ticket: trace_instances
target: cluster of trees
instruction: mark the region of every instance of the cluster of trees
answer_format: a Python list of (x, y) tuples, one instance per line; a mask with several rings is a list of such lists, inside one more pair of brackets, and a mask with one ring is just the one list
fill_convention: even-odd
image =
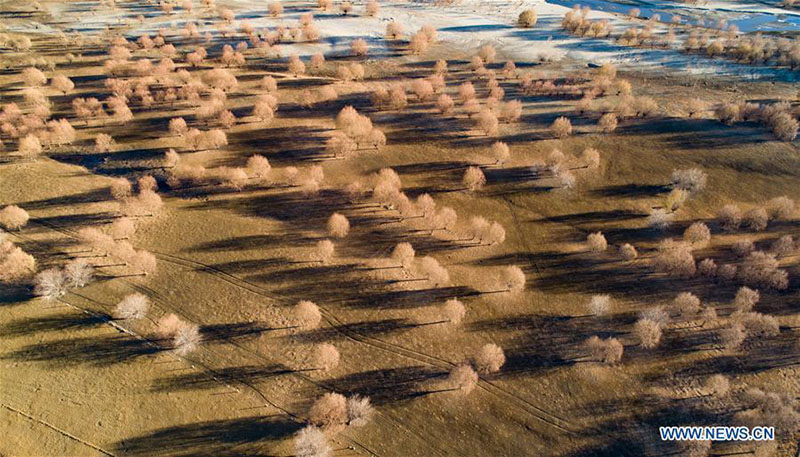
[(764, 105), (748, 102), (736, 103), (723, 103), (717, 106), (715, 110), (716, 117), (722, 122), (728, 125), (732, 125), (737, 122), (756, 122), (763, 125), (771, 131), (778, 140), (785, 141), (791, 141), (796, 138), (800, 124), (796, 119), (797, 113), (787, 101)]

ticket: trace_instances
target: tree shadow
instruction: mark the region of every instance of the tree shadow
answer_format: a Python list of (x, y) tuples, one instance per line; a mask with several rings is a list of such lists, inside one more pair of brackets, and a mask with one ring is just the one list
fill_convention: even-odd
[(279, 376), (294, 373), (294, 371), (283, 366), (275, 364), (266, 366), (260, 365), (233, 367), (228, 367), (211, 371), (194, 372), (156, 379), (150, 389), (155, 392), (166, 392), (200, 390), (210, 390), (220, 388), (222, 383), (227, 384), (237, 384), (242, 382), (253, 383)]
[(139, 358), (155, 354), (161, 351), (162, 349), (146, 341), (123, 334), (118, 335), (76, 338), (32, 344), (2, 356), (2, 358), (9, 360), (42, 362), (55, 367), (81, 365), (85, 364), (101, 367), (105, 367), (120, 363), (129, 363)]
[(265, 447), (294, 434), (301, 428), (302, 424), (288, 419), (282, 416), (267, 416), (208, 421), (163, 428), (150, 433), (119, 441), (114, 446), (117, 451), (126, 455), (161, 457), (188, 457), (202, 455), (221, 457), (239, 457), (256, 456), (267, 457), (274, 454), (265, 454)]

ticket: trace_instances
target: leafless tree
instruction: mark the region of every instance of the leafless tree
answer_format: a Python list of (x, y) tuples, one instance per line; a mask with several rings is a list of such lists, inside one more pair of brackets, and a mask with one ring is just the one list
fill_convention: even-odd
[(336, 238), (343, 238), (347, 236), (350, 230), (350, 224), (347, 218), (343, 215), (338, 213), (333, 213), (330, 217), (327, 224), (328, 229), (328, 233), (332, 236)]
[(760, 299), (759, 291), (744, 286), (739, 288), (734, 299), (734, 306), (738, 312), (750, 312)]
[(481, 349), (474, 355), (474, 363), (478, 372), (482, 374), (487, 374), (499, 371), (505, 363), (506, 359), (505, 355), (501, 347), (495, 344), (490, 343), (481, 347)]
[(15, 205), (9, 205), (0, 210), (0, 225), (7, 230), (19, 230), (28, 224), (29, 218), (29, 214), (23, 209)]
[(29, 255), (20, 248), (14, 245), (9, 241), (4, 241), (0, 235), (0, 283), (15, 283), (29, 278), (36, 272), (36, 262), (33, 256)]
[(618, 125), (618, 121), (616, 113), (605, 113), (599, 118), (598, 122), (598, 126), (602, 132), (607, 133), (611, 133), (615, 131)]
[(674, 170), (671, 177), (671, 185), (675, 188), (691, 192), (699, 192), (705, 188), (707, 181), (707, 174), (703, 171), (697, 168), (693, 168), (689, 169)]
[(363, 39), (359, 38), (353, 40), (350, 44), (350, 48), (353, 55), (358, 57), (362, 57), (367, 55), (368, 51), (368, 47), (367, 42)]
[(336, 347), (328, 343), (322, 343), (316, 347), (314, 358), (314, 367), (319, 370), (328, 371), (335, 369), (340, 364), (340, 354)]
[(197, 324), (182, 322), (175, 331), (172, 339), (172, 343), (175, 353), (181, 356), (185, 356), (194, 351), (200, 343), (202, 338)]
[(354, 395), (347, 398), (347, 425), (355, 427), (361, 427), (368, 424), (374, 414), (374, 409), (371, 404), (369, 397), (363, 397), (358, 395)]
[(598, 336), (593, 336), (586, 340), (585, 345), (592, 359), (598, 361), (609, 364), (612, 364), (620, 361), (622, 357), (624, 348), (622, 344), (615, 338), (600, 339)]
[(590, 313), (597, 316), (604, 315), (610, 310), (611, 304), (611, 295), (593, 295), (590, 300), (588, 306)]
[(592, 252), (602, 252), (606, 250), (608, 246), (605, 236), (600, 232), (596, 232), (594, 233), (590, 233), (587, 237), (587, 245), (588, 249)]
[(636, 259), (638, 255), (636, 248), (632, 245), (628, 243), (624, 243), (626, 244), (621, 245), (619, 251), (620, 255), (623, 259), (628, 261)]
[(770, 218), (779, 220), (784, 219), (788, 219), (794, 215), (795, 209), (795, 202), (787, 197), (786, 196), (782, 196), (771, 199), (767, 204), (767, 208)]
[(550, 129), (556, 138), (565, 138), (571, 135), (573, 131), (573, 128), (571, 122), (567, 117), (561, 116), (556, 119), (551, 126)]
[(336, 393), (326, 393), (315, 401), (311, 407), (308, 414), (310, 423), (324, 428), (336, 428), (344, 426), (347, 422), (347, 403), (346, 399), (343, 395)]
[(519, 14), (518, 23), (520, 27), (526, 28), (530, 28), (535, 26), (537, 22), (538, 17), (536, 11), (532, 9), (528, 9)]
[(751, 230), (754, 231), (763, 231), (767, 226), (769, 219), (766, 209), (759, 206), (748, 211), (743, 215), (742, 220), (743, 224)]
[(701, 301), (697, 296), (689, 292), (680, 292), (673, 301), (673, 306), (681, 315), (690, 316), (699, 312), (701, 308)]
[(464, 364), (455, 367), (451, 370), (447, 379), (447, 382), (451, 389), (463, 395), (469, 394), (477, 385), (479, 378), (478, 374), (473, 369), (471, 366)]
[(476, 191), (481, 189), (485, 186), (486, 182), (486, 178), (483, 172), (480, 168), (475, 166), (472, 166), (467, 168), (464, 174), (463, 179), (463, 183), (468, 190), (472, 191)]
[(64, 273), (67, 286), (71, 288), (80, 288), (85, 286), (93, 280), (94, 272), (93, 266), (84, 259), (78, 258), (67, 263), (64, 268)]
[(392, 252), (391, 257), (399, 263), (402, 268), (410, 268), (415, 256), (415, 252), (411, 244), (406, 242), (402, 242), (397, 244), (394, 248)]
[(711, 238), (711, 233), (709, 228), (703, 222), (695, 222), (684, 231), (683, 237), (685, 241), (691, 244), (693, 248), (701, 248), (707, 246)]
[(718, 220), (723, 230), (730, 231), (734, 231), (738, 229), (742, 220), (742, 214), (740, 209), (735, 205), (729, 204), (720, 209), (717, 215)]
[(299, 431), (296, 435), (294, 440), (295, 454), (298, 457), (328, 457), (333, 453), (324, 432), (317, 427), (313, 426), (307, 426)]
[(317, 328), (322, 320), (322, 316), (318, 306), (313, 302), (306, 300), (301, 300), (294, 306), (294, 317), (299, 327), (308, 328)]
[(760, 251), (753, 251), (742, 262), (738, 270), (738, 274), (742, 281), (751, 286), (763, 287), (781, 290), (788, 288), (788, 273), (784, 270), (779, 268), (779, 263), (773, 254)]
[(717, 374), (709, 377), (704, 384), (706, 389), (710, 395), (719, 396), (725, 396), (730, 390), (730, 383), (727, 377), (721, 374)]
[(659, 244), (657, 253), (653, 261), (653, 265), (657, 271), (669, 274), (669, 275), (686, 277), (693, 276), (696, 272), (696, 264), (689, 245), (685, 243), (677, 243), (670, 239), (668, 239)]
[(134, 320), (143, 319), (146, 315), (150, 307), (150, 301), (148, 297), (140, 293), (134, 293), (125, 296), (115, 307), (111, 315), (116, 319), (125, 320)]
[(456, 299), (449, 299), (442, 306), (442, 310), (443, 319), (454, 325), (459, 325), (465, 316), (466, 314), (466, 308), (460, 300)]
[(41, 297), (47, 300), (56, 300), (63, 296), (68, 290), (67, 280), (63, 270), (59, 268), (52, 268), (42, 271), (35, 276), (34, 281), (34, 295)]
[(660, 324), (649, 319), (641, 319), (634, 325), (634, 333), (639, 340), (641, 346), (645, 348), (653, 348), (659, 345), (662, 335), (662, 330)]

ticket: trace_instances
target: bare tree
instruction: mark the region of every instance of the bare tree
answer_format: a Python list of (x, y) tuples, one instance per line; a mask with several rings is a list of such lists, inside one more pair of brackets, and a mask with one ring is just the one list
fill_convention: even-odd
[(600, 315), (604, 315), (610, 310), (611, 304), (611, 295), (593, 295), (590, 300), (588, 307), (591, 314), (599, 316)]
[(788, 289), (788, 273), (784, 270), (779, 268), (779, 263), (773, 254), (767, 253), (760, 251), (753, 251), (743, 261), (739, 267), (738, 274), (742, 281), (747, 284), (753, 286), (770, 288), (780, 290)]
[(447, 381), (451, 390), (457, 391), (463, 395), (469, 394), (477, 385), (479, 378), (478, 374), (473, 370), (471, 366), (465, 364), (454, 367), (450, 372)]
[(175, 331), (172, 340), (172, 344), (175, 351), (179, 356), (185, 356), (194, 351), (200, 343), (202, 338), (197, 324), (182, 322)]
[(616, 113), (605, 113), (599, 118), (598, 122), (598, 126), (602, 132), (607, 133), (611, 133), (615, 131), (618, 125), (618, 121)]
[(347, 398), (347, 425), (355, 427), (361, 427), (368, 424), (374, 414), (374, 409), (371, 404), (369, 397), (363, 397), (358, 395), (354, 395)]
[(750, 312), (760, 299), (759, 291), (744, 286), (739, 288), (734, 299), (734, 306), (738, 312)]
[(703, 222), (695, 222), (684, 231), (683, 237), (685, 241), (691, 244), (693, 248), (701, 248), (707, 246), (711, 238), (711, 233), (709, 228)]
[(463, 178), (463, 183), (468, 190), (472, 191), (476, 191), (481, 189), (485, 186), (486, 182), (486, 178), (483, 172), (480, 168), (475, 166), (471, 166), (466, 169)]
[(299, 431), (296, 435), (294, 440), (295, 454), (298, 457), (329, 457), (333, 452), (324, 433), (318, 427), (312, 426), (307, 426)]
[(322, 263), (329, 263), (332, 259), (335, 253), (335, 247), (334, 243), (327, 239), (319, 241), (316, 245), (315, 250), (317, 260)]
[(363, 39), (359, 38), (353, 40), (350, 44), (350, 48), (353, 55), (358, 57), (362, 57), (367, 55), (368, 51), (368, 47), (367, 42)]
[(784, 219), (788, 219), (794, 215), (795, 209), (795, 202), (787, 197), (786, 196), (782, 196), (771, 199), (767, 204), (767, 208), (770, 218), (779, 220)]
[(718, 333), (720, 341), (725, 349), (731, 351), (739, 348), (746, 338), (746, 333), (744, 327), (738, 323), (732, 323), (730, 326), (719, 329)]
[(306, 300), (301, 300), (294, 306), (294, 317), (299, 327), (308, 328), (317, 328), (322, 320), (322, 316), (318, 306), (314, 302)]
[(697, 168), (693, 168), (689, 169), (674, 170), (671, 177), (671, 185), (675, 188), (691, 192), (699, 192), (705, 188), (707, 181), (707, 174), (703, 171)]
[(350, 230), (350, 224), (347, 218), (343, 214), (335, 213), (330, 216), (327, 223), (328, 233), (335, 238), (343, 238), (347, 236)]
[(2, 240), (2, 236), (0, 236), (0, 283), (15, 283), (19, 281), (26, 280), (36, 272), (36, 263), (34, 257), (24, 252), (21, 248), (14, 246), (11, 242)]
[(701, 301), (697, 296), (689, 292), (680, 292), (673, 301), (674, 308), (683, 316), (697, 314), (701, 308)]
[(586, 340), (585, 345), (590, 354), (590, 357), (594, 360), (609, 364), (612, 364), (620, 361), (622, 357), (624, 349), (623, 345), (615, 338), (600, 339), (598, 336), (593, 336)]
[(524, 272), (517, 266), (507, 266), (502, 270), (500, 278), (503, 287), (504, 287), (503, 291), (514, 293), (522, 292), (525, 288), (526, 282), (527, 281)]
[(624, 243), (626, 244), (621, 245), (619, 251), (620, 255), (623, 259), (628, 261), (636, 259), (638, 255), (636, 248), (632, 245), (628, 243)]
[(116, 319), (127, 320), (134, 320), (143, 319), (146, 315), (150, 307), (150, 301), (148, 297), (140, 293), (134, 293), (125, 296), (115, 307), (111, 315)]
[(475, 354), (474, 359), (475, 366), (478, 372), (482, 374), (487, 374), (499, 371), (505, 363), (506, 359), (505, 355), (501, 347), (495, 344), (490, 343), (481, 347), (481, 349)]
[(605, 236), (600, 232), (596, 232), (594, 233), (590, 233), (587, 237), (587, 241), (586, 241), (588, 249), (592, 252), (602, 252), (606, 250), (608, 246)]
[(716, 374), (709, 377), (704, 384), (706, 389), (710, 395), (719, 396), (725, 396), (730, 390), (730, 383), (727, 377), (720, 374)]
[(19, 230), (28, 224), (29, 218), (29, 214), (23, 209), (15, 205), (9, 205), (0, 210), (0, 225), (7, 230)]
[(62, 269), (56, 268), (51, 268), (42, 271), (35, 276), (34, 281), (34, 295), (41, 297), (47, 300), (56, 300), (63, 296), (67, 291), (68, 287), (66, 277)]
[(73, 82), (67, 77), (59, 74), (54, 76), (51, 80), (51, 87), (65, 95), (73, 90), (75, 86)]
[(398, 261), (401, 267), (406, 269), (411, 267), (413, 261), (415, 256), (415, 252), (411, 244), (406, 242), (401, 242), (396, 245), (393, 250), (391, 254), (392, 259)]
[(316, 347), (314, 358), (315, 368), (324, 371), (329, 371), (336, 368), (340, 362), (340, 354), (336, 347), (328, 343), (322, 343)]
[(721, 208), (717, 215), (717, 218), (724, 231), (735, 231), (740, 227), (742, 219), (742, 214), (740, 209), (735, 205), (729, 204)]
[(532, 9), (528, 9), (521, 12), (518, 18), (518, 23), (520, 27), (526, 28), (530, 28), (535, 26), (537, 22), (538, 18), (536, 11)]
[(456, 299), (448, 299), (441, 308), (443, 320), (444, 320), (454, 325), (459, 325), (465, 316), (466, 314), (466, 308), (460, 300)]
[(346, 399), (343, 395), (336, 393), (326, 393), (315, 401), (311, 407), (308, 414), (310, 423), (324, 428), (336, 428), (346, 425), (347, 421), (347, 403)]
[(653, 348), (659, 345), (662, 335), (662, 330), (659, 323), (649, 319), (641, 319), (634, 325), (634, 333), (639, 340), (642, 347), (647, 348)]
[(573, 131), (573, 128), (571, 122), (567, 117), (561, 116), (556, 119), (550, 127), (551, 132), (553, 133), (556, 138), (565, 138), (571, 135)]
[(667, 239), (659, 244), (657, 253), (653, 261), (653, 265), (656, 270), (674, 276), (681, 276), (686, 277), (693, 276), (696, 272), (696, 264), (689, 245), (685, 243), (675, 243), (672, 239)]
[(769, 217), (765, 208), (757, 207), (746, 212), (743, 216), (742, 221), (744, 225), (754, 232), (763, 231), (768, 226)]
[(74, 259), (65, 265), (64, 272), (67, 286), (73, 288), (80, 288), (85, 286), (93, 280), (94, 270), (93, 266), (84, 259)]

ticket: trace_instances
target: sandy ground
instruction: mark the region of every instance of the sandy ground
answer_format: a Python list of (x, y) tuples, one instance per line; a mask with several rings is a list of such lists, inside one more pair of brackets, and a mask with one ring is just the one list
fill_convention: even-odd
[[(723, 203), (736, 202), (745, 208), (781, 194), (800, 199), (796, 184), (800, 166), (795, 144), (776, 142), (754, 124), (728, 127), (709, 119), (666, 118), (624, 122), (614, 135), (597, 134), (594, 120), (573, 114), (574, 100), (557, 97), (528, 97), (521, 123), (502, 126), (498, 137), (509, 144), (513, 155), (504, 167), (492, 166), (486, 152), (494, 139), (479, 135), (463, 115), (443, 121), (428, 103), (415, 103), (405, 112), (375, 112), (365, 101), (369, 82), (337, 85), (341, 100), (305, 112), (295, 102), (303, 85), (321, 84), (319, 78), (282, 78), (280, 115), (268, 126), (241, 124), (229, 131), (229, 146), (220, 151), (182, 152), (183, 160), (209, 166), (240, 166), (255, 152), (266, 155), (275, 167), (322, 165), (326, 178), (323, 191), (309, 197), (292, 188), (170, 190), (161, 184), (166, 206), (157, 217), (140, 219), (133, 243), (158, 255), (158, 271), (151, 276), (102, 280), (67, 295), (61, 304), (21, 298), (18, 290), (4, 291), (0, 298), (0, 398), (3, 429), (11, 432), (0, 444), (2, 455), (118, 455), (175, 456), (292, 455), (291, 435), (301, 427), (310, 401), (327, 391), (369, 395), (378, 411), (371, 424), (332, 435), (335, 456), (509, 456), (660, 455), (674, 451), (655, 440), (655, 425), (682, 418), (681, 411), (705, 404), (702, 382), (711, 373), (728, 374), (737, 387), (776, 387), (797, 395), (795, 287), (784, 293), (765, 292), (757, 309), (777, 316), (784, 328), (779, 337), (765, 338), (733, 356), (719, 349), (710, 330), (677, 324), (668, 330), (663, 347), (650, 352), (639, 347), (629, 332), (638, 312), (654, 304), (667, 304), (678, 290), (691, 290), (723, 312), (735, 292), (735, 285), (672, 280), (654, 275), (644, 264), (660, 238), (678, 237), (692, 220), (708, 220)], [(112, 130), (120, 145), (116, 153), (53, 154), (31, 163), (0, 164), (0, 201), (25, 207), (33, 217), (28, 227), (10, 237), (45, 266), (59, 264), (82, 249), (73, 238), (80, 227), (104, 224), (117, 214), (107, 189), (111, 176), (162, 173), (156, 162), (166, 148), (183, 146), (178, 138), (162, 137), (168, 118), (184, 112), (166, 109), (139, 112), (131, 125), (78, 130), (80, 146), (87, 146), (98, 131)], [(372, 207), (346, 204), (337, 192), (346, 184), (368, 178), (383, 166), (397, 170), (409, 195), (432, 194), (439, 205), (454, 207), (462, 222), (479, 214), (504, 225), (508, 237), (502, 245), (473, 247), (458, 234), (426, 235)], [(667, 113), (677, 113), (688, 94), (709, 100), (786, 98), (794, 92), (790, 84), (727, 83), (626, 73), (639, 95), (655, 96)], [(103, 318), (126, 293), (144, 292), (154, 300), (152, 320), (171, 312), (200, 325), (207, 341), (185, 359), (136, 337), (153, 333), (153, 321), (113, 326)], [(333, 127), (332, 116), (350, 101), (388, 133), (388, 147), (379, 153), (365, 152), (345, 160), (330, 160), (318, 147)], [(708, 189), (687, 204), (670, 230), (662, 234), (646, 228), (645, 211), (660, 199), (673, 169), (701, 166), (709, 175)], [(412, 241), (419, 255), (432, 255), (449, 268), (453, 288), (405, 287), (389, 281), (403, 277), (396, 270), (375, 270), (398, 241)], [(508, 360), (502, 372), (484, 377), (468, 397), (439, 391), (445, 374), (489, 341), (504, 347)], [(567, 192), (552, 189), (553, 182), (529, 173), (556, 146), (574, 160), (586, 146), (602, 151), (600, 169), (580, 174), (577, 188)], [(337, 243), (337, 259), (330, 266), (307, 262), (316, 242), (325, 237), (325, 220), (334, 211), (343, 211), (353, 223), (352, 234)], [(627, 347), (622, 364), (609, 367), (581, 361), (581, 342), (595, 334), (619, 337)], [(372, 62), (368, 69), (383, 78), (428, 75), (429, 59), (440, 54), (462, 63), (472, 50), (456, 53), (458, 39), (436, 46), (425, 59), (398, 57), (396, 72), (385, 74)], [(584, 250), (585, 235), (600, 229), (614, 246), (631, 241), (644, 258), (628, 264), (610, 252), (593, 256)], [(318, 330), (287, 329), (290, 305), (301, 299), (315, 300), (324, 311), (324, 325)], [(518, 265), (525, 271), (529, 287), (521, 294), (493, 293), (493, 277), (506, 265)], [(333, 342), (342, 354), (342, 364), (329, 373), (308, 370), (314, 343)], [(452, 296), (467, 303), (467, 318), (458, 328), (437, 323), (437, 306)], [(483, 164), (489, 182), (477, 193), (461, 191), (460, 177), (468, 164)], [(594, 293), (611, 293), (616, 304), (608, 317), (586, 316), (586, 303)], [(561, 113), (572, 116), (577, 134), (560, 142), (551, 138), (547, 126)], [(723, 256), (740, 235), (715, 234), (713, 244), (697, 256)], [(261, 69), (241, 71), (243, 84), (232, 103), (245, 106)], [(793, 221), (752, 236), (764, 244), (796, 230)], [(360, 27), (367, 19), (345, 19), (331, 33), (379, 34)], [(536, 69), (555, 74), (580, 65), (566, 60)], [(468, 72), (455, 64), (448, 82), (451, 94)], [(71, 77), (100, 75), (100, 68), (91, 64), (68, 73)], [(715, 453), (750, 452), (753, 446), (715, 445)], [(783, 437), (780, 455), (795, 453), (793, 438)], [(7, 89), (19, 76), (9, 73), (0, 82)], [(783, 260), (795, 277), (796, 257)], [(76, 95), (98, 90), (88, 81)], [(500, 51), (514, 57), (515, 42)], [(503, 82), (511, 98), (515, 83)]]

